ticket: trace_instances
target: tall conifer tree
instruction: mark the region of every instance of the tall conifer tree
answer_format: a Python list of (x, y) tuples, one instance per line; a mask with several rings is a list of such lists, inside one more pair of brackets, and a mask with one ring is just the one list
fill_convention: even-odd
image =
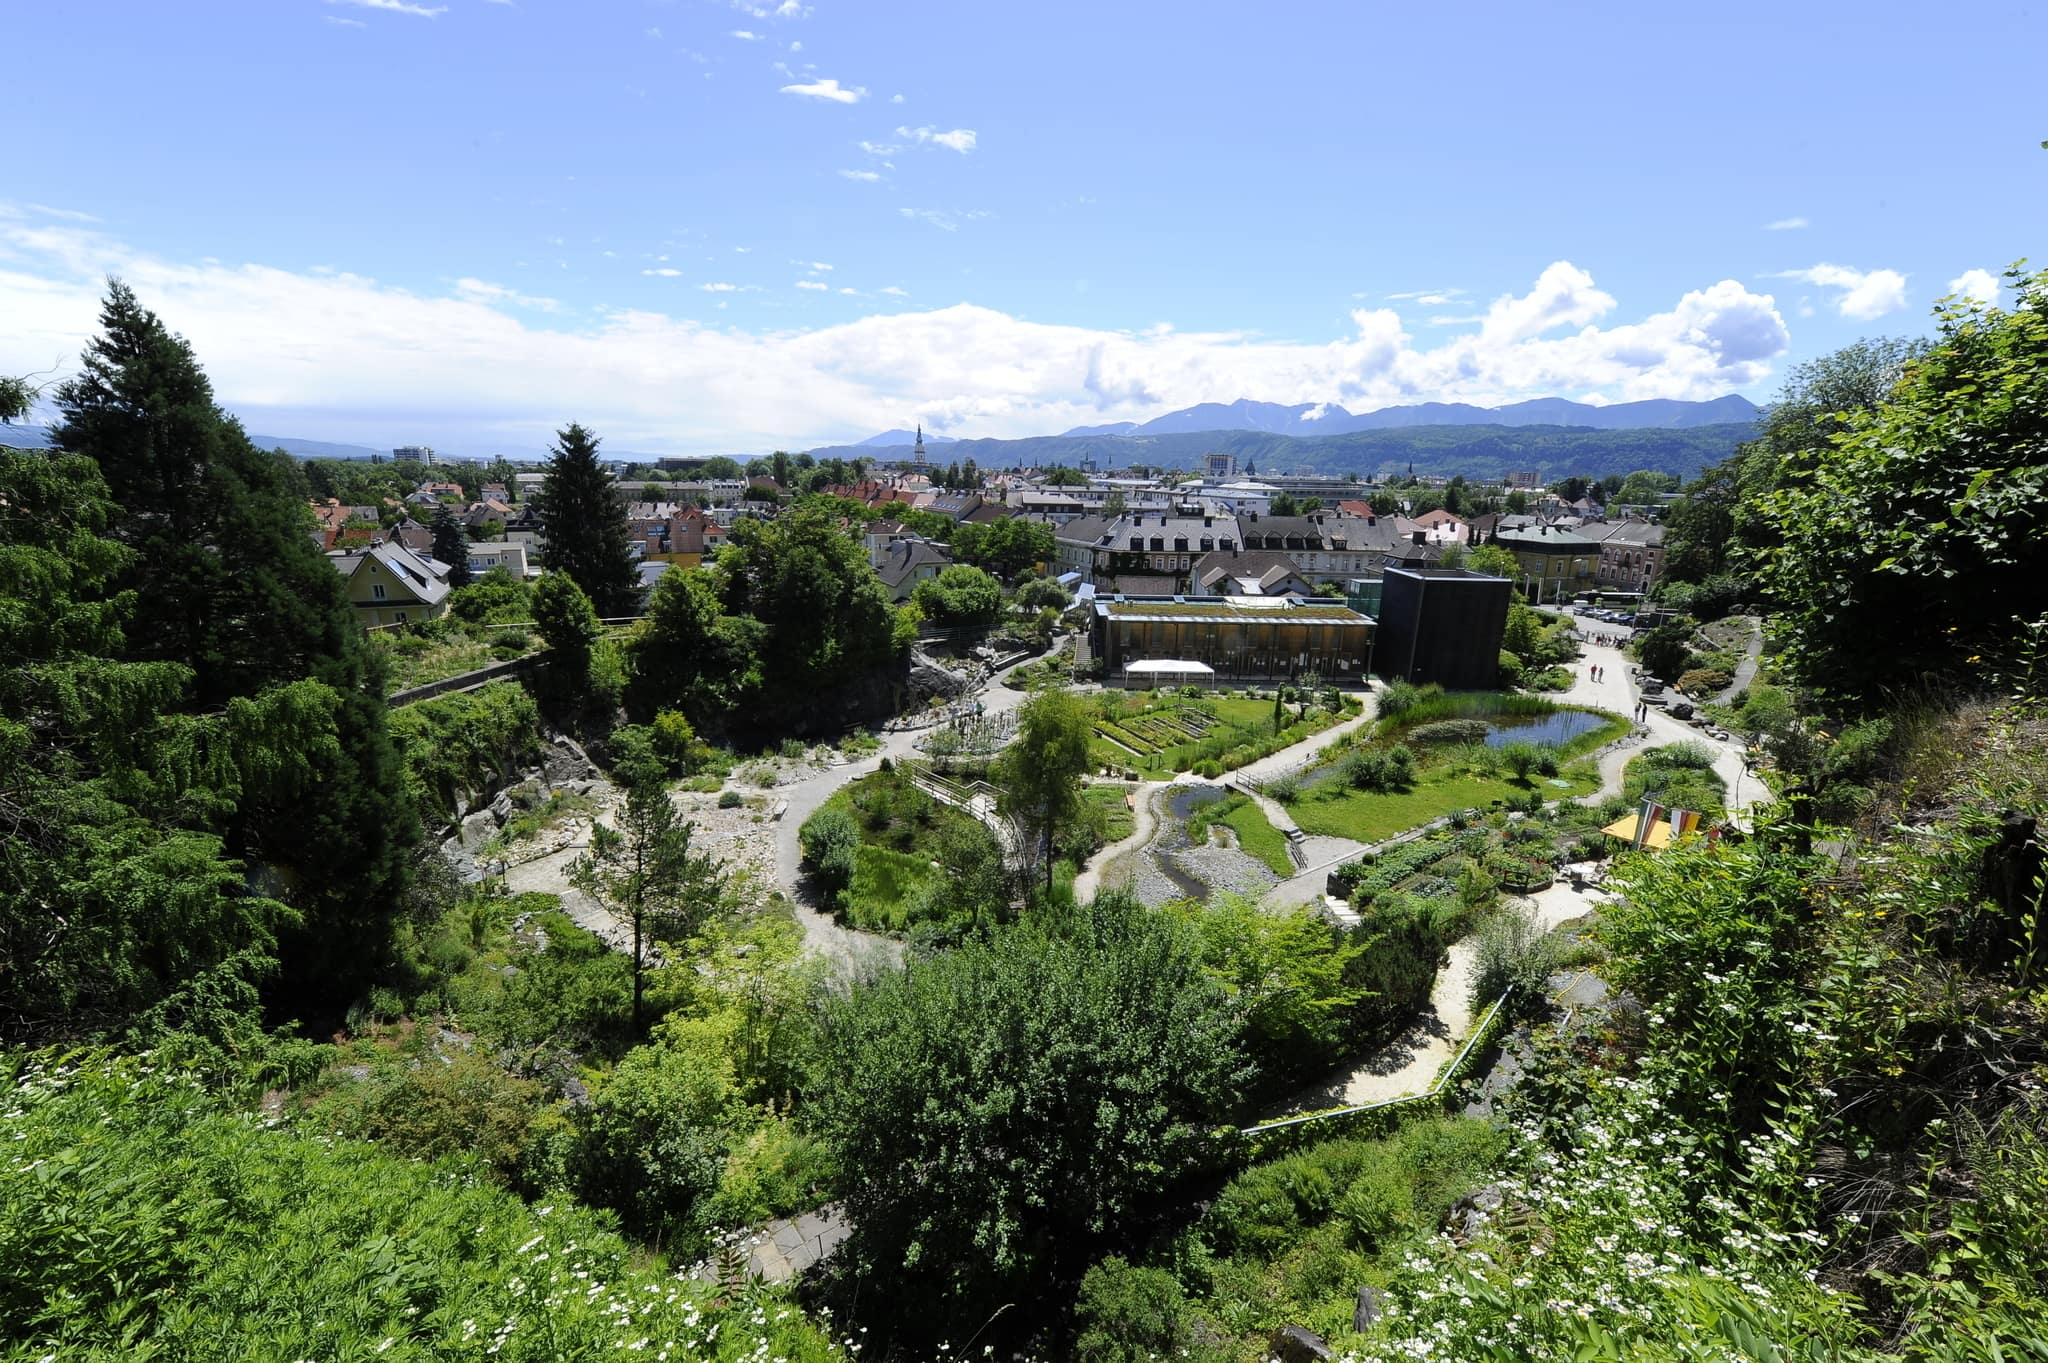
[(451, 588), (459, 589), (469, 585), (471, 576), (468, 565), (467, 538), (450, 505), (444, 502), (437, 509), (433, 523), (433, 557), (450, 567), (448, 579)]
[(59, 389), (61, 447), (95, 460), (119, 508), (112, 537), (135, 552), (120, 584), (137, 593), (124, 653), (130, 660), (179, 663), (192, 669), (189, 711), (206, 716), (308, 679), (332, 692), (295, 721), (248, 738), (277, 756), (265, 766), (277, 779), (246, 785), (212, 817), (230, 854), (270, 869), (279, 888), (303, 913), (303, 923), (284, 943), (281, 994), (295, 1010), (346, 1002), (381, 964), (416, 822), (387, 732), (382, 666), (356, 621), (341, 577), (312, 541), (310, 513), (234, 419), (220, 410), (191, 348), (114, 280), (102, 308), (101, 328), (82, 356), (82, 373)]
[(575, 422), (560, 431), (541, 492), (541, 510), (545, 527), (545, 558), (548, 569), (568, 574), (583, 590), (603, 618), (633, 615), (638, 608), (640, 591), (623, 501), (612, 475), (598, 462), (599, 439)]

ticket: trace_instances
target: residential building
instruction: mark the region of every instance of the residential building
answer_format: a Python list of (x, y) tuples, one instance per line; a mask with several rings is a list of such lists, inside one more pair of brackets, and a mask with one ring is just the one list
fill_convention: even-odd
[(1295, 597), (1231, 597), (1199, 601), (1164, 599), (1097, 599), (1094, 607), (1093, 653), (1106, 662), (1106, 680), (1112, 684), (1150, 684), (1129, 680), (1128, 664), (1149, 660), (1205, 663), (1219, 683), (1283, 679), (1311, 672), (1348, 689), (1362, 684), (1370, 658), (1373, 623), (1344, 605)]
[(1205, 478), (1227, 481), (1236, 478), (1238, 471), (1238, 460), (1234, 454), (1210, 452), (1203, 456), (1203, 473)]
[(1293, 559), (1281, 551), (1215, 551), (1200, 558), (1193, 567), (1188, 595), (1194, 598), (1246, 596), (1314, 596), (1315, 585), (1303, 577)]
[(903, 536), (892, 541), (882, 563), (877, 566), (877, 576), (896, 602), (908, 601), (919, 582), (935, 577), (954, 561), (948, 548), (913, 536)]
[(406, 624), (440, 617), (447, 612), (450, 589), (447, 580), (449, 566), (389, 539), (376, 541), (359, 553), (330, 553), (329, 557), (347, 581), (347, 594), (360, 622), (366, 627)]
[(1240, 548), (1239, 522), (1236, 517), (1145, 512), (1110, 518), (1091, 516), (1078, 518), (1055, 528), (1059, 572), (1081, 572), (1086, 580), (1101, 582), (1121, 575), (1136, 574), (1171, 577), (1183, 591), (1195, 560), (1207, 553)]
[[(468, 547), (467, 565), (472, 575), (480, 576), (500, 567), (523, 579), (529, 575), (526, 546), (519, 542), (501, 540), (470, 543)], [(538, 570), (533, 568), (532, 573), (537, 576)]]
[(395, 447), (392, 452), (392, 457), (396, 462), (409, 460), (429, 464), (434, 463), (435, 453), (432, 447), (424, 446)]
[(1515, 555), (1521, 569), (1516, 582), (1537, 603), (1563, 601), (1595, 588), (1602, 552), (1601, 542), (1577, 528), (1546, 524), (1534, 528), (1498, 529), (1492, 541)]
[(1486, 690), (1498, 686), (1500, 650), (1514, 585), (1508, 580), (1462, 569), (1390, 567), (1384, 572), (1374, 670), (1385, 679), (1440, 684), (1448, 690)]
[(1661, 575), (1664, 553), (1665, 527), (1645, 520), (1629, 519), (1621, 521), (1582, 526), (1582, 533), (1599, 539), (1600, 555), (1597, 580), (1601, 590), (1644, 594)]

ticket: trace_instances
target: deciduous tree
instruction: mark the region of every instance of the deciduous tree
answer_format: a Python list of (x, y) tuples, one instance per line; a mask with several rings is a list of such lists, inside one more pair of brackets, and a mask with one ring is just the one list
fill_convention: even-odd
[(999, 810), (1005, 816), (1017, 820), (1042, 847), (1047, 889), (1052, 885), (1054, 840), (1059, 830), (1076, 820), (1081, 802), (1080, 783), (1089, 766), (1089, 740), (1093, 726), (1081, 701), (1069, 690), (1048, 690), (1035, 695), (1020, 708), (1017, 737), (998, 762)]

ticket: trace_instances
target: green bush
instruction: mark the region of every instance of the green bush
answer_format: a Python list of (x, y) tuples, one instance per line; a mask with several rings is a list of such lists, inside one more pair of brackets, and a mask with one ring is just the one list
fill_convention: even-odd
[(1111, 1256), (1089, 1269), (1081, 1284), (1073, 1313), (1080, 1332), (1075, 1345), (1075, 1358), (1082, 1363), (1146, 1363), (1157, 1358), (1183, 1356), (1192, 1341), (1192, 1316), (1179, 1281), (1167, 1270), (1132, 1265), (1120, 1256)]
[(515, 682), (494, 682), (476, 690), (430, 699), (392, 712), (388, 725), (402, 757), (406, 787), (424, 816), (438, 823), (451, 820), (459, 793), (485, 789), (504, 773), (536, 759), (540, 748), (540, 714), (532, 697)]
[(1555, 940), (1541, 929), (1527, 913), (1505, 906), (1481, 922), (1470, 985), (1471, 1006), (1475, 1014), (1500, 996), (1512, 993), (1519, 1007), (1532, 1007), (1545, 997), (1557, 956)]
[(827, 804), (807, 819), (799, 831), (802, 863), (811, 873), (827, 903), (835, 903), (853, 879), (861, 837), (859, 827), (845, 810)]
[(744, 797), (737, 791), (729, 789), (720, 792), (717, 804), (720, 809), (729, 809), (741, 807), (744, 803)]
[(1701, 697), (1718, 694), (1732, 684), (1733, 676), (1729, 671), (1709, 667), (1689, 669), (1679, 676), (1675, 683), (1676, 688), (1690, 696)]
[(1413, 752), (1403, 744), (1390, 748), (1368, 747), (1355, 752), (1345, 760), (1344, 776), (1347, 782), (1358, 789), (1374, 792), (1399, 792), (1412, 788), (1415, 782), (1416, 768)]

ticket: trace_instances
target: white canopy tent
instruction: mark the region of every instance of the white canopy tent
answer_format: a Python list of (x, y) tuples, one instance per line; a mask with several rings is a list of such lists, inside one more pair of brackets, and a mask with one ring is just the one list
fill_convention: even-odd
[(1212, 684), (1215, 676), (1215, 670), (1207, 664), (1191, 660), (1148, 659), (1127, 663), (1125, 669), (1125, 684), (1127, 689), (1135, 684), (1148, 689), (1162, 685)]

